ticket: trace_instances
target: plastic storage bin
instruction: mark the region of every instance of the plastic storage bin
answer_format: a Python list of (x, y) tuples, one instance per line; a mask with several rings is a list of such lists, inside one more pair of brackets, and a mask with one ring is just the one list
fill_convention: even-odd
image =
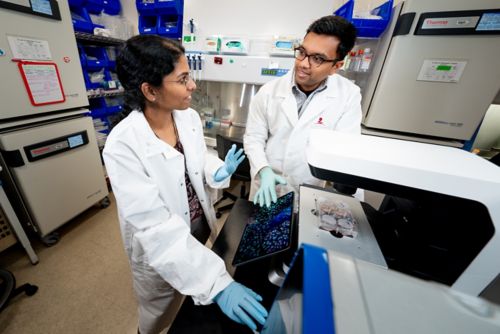
[(77, 44), (78, 52), (79, 53), (80, 63), (82, 68), (86, 68), (87, 64), (86, 58), (85, 51), (83, 46), (79, 44)]
[(139, 13), (140, 14), (151, 15), (155, 14), (155, 1), (153, 0), (136, 0), (136, 7)]
[(74, 7), (76, 8), (71, 8), (71, 14), (73, 26), (75, 31), (77, 31), (89, 33), (93, 33), (94, 24), (93, 24), (86, 8), (84, 7), (77, 7), (79, 8)]
[(108, 61), (108, 69), (113, 70), (116, 68), (116, 64), (117, 48), (113, 46), (109, 46), (105, 47), (106, 52)]
[(68, 0), (68, 5), (69, 3), (70, 8), (78, 8), (84, 6), (86, 0)]
[(100, 14), (104, 7), (104, 3), (103, 0), (86, 0), (85, 6), (87, 9), (89, 13), (96, 14)]
[(341, 16), (353, 23), (357, 30), (357, 37), (377, 38), (384, 32), (390, 20), (392, 12), (393, 0), (390, 0), (370, 11), (370, 13), (381, 17), (381, 19), (371, 19), (353, 18), (354, 4), (354, 0), (350, 0), (334, 12), (335, 15)]
[(85, 52), (87, 68), (89, 71), (96, 70), (103, 68), (108, 66), (108, 59), (106, 51), (104, 47), (88, 46), (84, 46), (83, 48)]
[(181, 16), (174, 14), (162, 14), (158, 16), (157, 33), (162, 36), (173, 38), (182, 38), (182, 25), (183, 21)]
[(102, 88), (106, 88), (107, 87), (107, 83), (110, 79), (110, 77), (109, 73), (107, 69), (103, 68), (99, 70), (91, 70), (87, 68), (86, 69), (82, 69), (84, 75), (85, 83), (87, 90), (94, 89)]
[(107, 108), (106, 103), (104, 98), (94, 98), (89, 100), (89, 108), (91, 112), (92, 117), (95, 118), (99, 118), (107, 116)]
[(139, 30), (140, 34), (156, 34), (157, 32), (157, 23), (158, 17), (156, 16), (144, 15), (140, 15), (139, 18)]
[(119, 0), (104, 0), (103, 3), (103, 9), (106, 14), (111, 15), (119, 15), (121, 10), (121, 5)]
[(183, 11), (183, 0), (155, 0), (155, 7), (156, 13), (161, 14), (173, 14), (182, 15)]

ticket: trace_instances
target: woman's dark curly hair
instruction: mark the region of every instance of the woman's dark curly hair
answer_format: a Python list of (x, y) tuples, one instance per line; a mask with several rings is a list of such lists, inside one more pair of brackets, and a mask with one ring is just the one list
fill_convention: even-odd
[(146, 82), (155, 87), (160, 87), (162, 83), (163, 77), (173, 72), (174, 68), (180, 57), (184, 55), (185, 49), (178, 42), (155, 35), (139, 35), (131, 38), (124, 43), (117, 58), (117, 72), (118, 78), (125, 90), (125, 101), (124, 110), (126, 114), (133, 110), (143, 110), (145, 105), (145, 98), (141, 90), (141, 84)]
[(327, 35), (337, 37), (340, 41), (337, 50), (337, 59), (343, 60), (347, 54), (354, 46), (356, 39), (356, 29), (352, 23), (339, 16), (330, 15), (320, 18), (312, 23), (307, 30), (307, 34), (311, 32), (321, 35)]

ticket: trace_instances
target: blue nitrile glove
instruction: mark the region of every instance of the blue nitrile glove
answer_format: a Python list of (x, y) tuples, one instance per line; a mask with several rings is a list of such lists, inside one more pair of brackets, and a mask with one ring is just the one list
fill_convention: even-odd
[(263, 298), (250, 289), (236, 282), (232, 282), (223, 290), (215, 296), (214, 300), (225, 314), (234, 321), (243, 324), (247, 325), (250, 329), (255, 330), (257, 329), (254, 319), (263, 325), (268, 314), (267, 310), (259, 303)]
[(224, 165), (217, 170), (214, 175), (214, 181), (219, 182), (225, 179), (229, 176), (233, 174), (236, 170), (239, 164), (245, 159), (245, 155), (243, 155), (243, 148), (241, 148), (235, 153), (236, 149), (236, 145), (234, 143), (231, 148), (227, 153), (225, 159)]
[(277, 199), (276, 190), (275, 188), (276, 184), (287, 184), (286, 180), (282, 177), (278, 175), (276, 175), (270, 167), (263, 167), (259, 173), (260, 177), (260, 187), (255, 196), (253, 202), (254, 204), (258, 204), (263, 207), (264, 202), (268, 208), (271, 204), (271, 201), (276, 203)]

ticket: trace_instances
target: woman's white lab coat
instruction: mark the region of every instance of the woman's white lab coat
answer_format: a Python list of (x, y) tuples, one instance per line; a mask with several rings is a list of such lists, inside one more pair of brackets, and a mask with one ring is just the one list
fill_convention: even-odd
[(293, 78), (293, 71), (289, 71), (285, 76), (264, 85), (258, 92), (251, 101), (244, 139), (244, 148), (250, 162), (252, 180), (250, 198), (253, 198), (260, 184), (257, 174), (263, 167), (270, 166), (276, 172), (286, 178), (288, 185), (277, 189), (278, 196), (292, 190), (298, 192), (298, 186), (304, 183), (323, 187), (325, 182), (312, 176), (306, 158), (306, 147), (311, 129), (318, 128), (354, 133), (361, 133), (361, 97), (359, 87), (337, 74), (327, 77), (327, 88), (313, 96), (300, 118), (298, 116), (297, 102), (292, 92)]
[[(107, 171), (117, 203), (122, 236), (133, 274), (134, 285), (139, 301), (140, 330), (142, 334), (158, 331), (162, 325), (159, 315), (163, 314), (174, 297), (173, 288), (183, 294), (191, 296), (196, 304), (208, 304), (212, 302), (213, 297), (231, 283), (232, 279), (226, 270), (223, 260), (193, 237), (190, 233), (190, 216), (184, 175), (185, 171), (184, 156), (165, 142), (157, 138), (141, 112), (133, 111), (112, 130), (107, 139), (103, 154)], [(229, 178), (217, 184), (213, 179), (213, 174), (223, 163), (220, 159), (206, 153), (206, 149), (201, 121), (197, 113), (192, 109), (173, 112), (180, 140), (183, 145), (189, 177), (199, 199), (210, 227), (214, 232), (215, 214), (210, 192), (215, 188), (228, 187)]]

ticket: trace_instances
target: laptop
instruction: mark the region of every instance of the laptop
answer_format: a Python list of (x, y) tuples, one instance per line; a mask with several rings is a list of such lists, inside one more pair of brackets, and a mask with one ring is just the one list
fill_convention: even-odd
[(294, 198), (294, 193), (290, 192), (278, 198), (276, 202), (271, 204), (269, 208), (255, 205), (254, 210), (250, 216), (249, 221), (244, 230), (236, 252), (232, 262), (232, 266), (237, 266), (269, 256), (285, 251), (291, 248), (292, 244), (292, 232), (294, 228), (293, 210)]

